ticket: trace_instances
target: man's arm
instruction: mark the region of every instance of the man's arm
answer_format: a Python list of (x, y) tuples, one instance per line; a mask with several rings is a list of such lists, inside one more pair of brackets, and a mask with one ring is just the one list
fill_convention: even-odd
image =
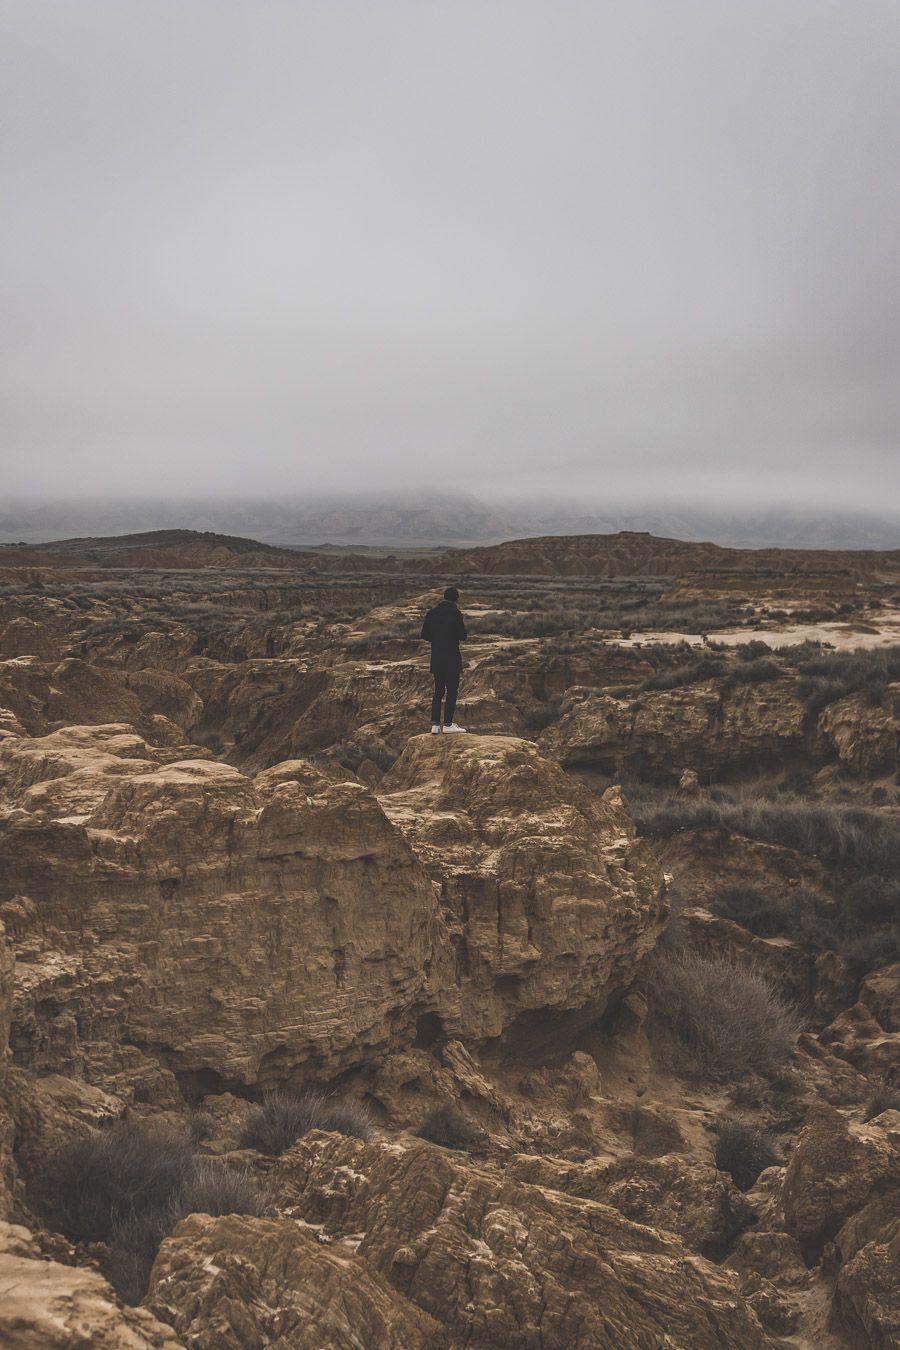
[(425, 616), (422, 627), (420, 638), (427, 641), (431, 641), (432, 637), (431, 624), (431, 611), (428, 611)]
[(457, 610), (458, 622), (458, 631), (457, 635), (459, 640), (467, 640), (468, 635), (467, 632), (464, 619), (461, 612)]

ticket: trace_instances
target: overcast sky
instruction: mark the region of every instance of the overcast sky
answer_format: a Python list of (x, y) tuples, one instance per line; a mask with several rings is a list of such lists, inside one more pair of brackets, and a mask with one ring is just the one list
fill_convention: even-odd
[(0, 367), (2, 480), (8, 493), (228, 493), (414, 487), (495, 492), (811, 501), (884, 507), (896, 498), (900, 376), (900, 126), (900, 9), (894, 0), (88, 0), (0, 0), (3, 164)]

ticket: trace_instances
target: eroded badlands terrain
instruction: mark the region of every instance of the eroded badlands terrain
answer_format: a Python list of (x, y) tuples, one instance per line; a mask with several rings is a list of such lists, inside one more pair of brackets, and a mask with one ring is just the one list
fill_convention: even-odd
[[(0, 551), (0, 1345), (20, 1347), (511, 1347), (574, 1348), (900, 1346), (900, 799), (897, 775), (900, 614), (900, 554), (732, 550), (636, 535), (530, 541), (437, 557), (292, 553), (225, 537), (173, 533)], [(470, 735), (431, 737), (421, 613), (448, 581), (460, 585), (470, 633), (459, 714)]]

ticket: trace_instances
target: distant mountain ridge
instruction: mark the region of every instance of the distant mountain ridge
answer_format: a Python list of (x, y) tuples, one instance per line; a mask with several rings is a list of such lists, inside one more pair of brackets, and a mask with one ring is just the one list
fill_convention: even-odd
[(183, 530), (165, 530), (105, 538), (68, 539), (35, 546), (0, 546), (0, 566), (178, 569), (216, 568), (273, 569), (314, 573), (374, 572), (462, 579), (465, 575), (595, 577), (716, 577), (720, 580), (745, 576), (782, 578), (793, 573), (847, 579), (879, 576), (896, 584), (900, 583), (900, 550), (753, 549), (728, 548), (709, 541), (683, 541), (629, 530), (605, 535), (548, 536), (508, 541), (498, 545), (420, 553), (392, 554), (280, 549), (247, 538)]

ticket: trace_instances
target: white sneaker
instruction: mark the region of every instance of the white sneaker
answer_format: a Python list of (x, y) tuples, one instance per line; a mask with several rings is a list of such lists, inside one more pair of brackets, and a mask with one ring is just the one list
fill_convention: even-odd
[(431, 729), (431, 734), (440, 734), (441, 730), (441, 726), (438, 724), (432, 724)]
[(444, 726), (444, 733), (456, 733), (465, 732), (466, 730), (454, 722)]

